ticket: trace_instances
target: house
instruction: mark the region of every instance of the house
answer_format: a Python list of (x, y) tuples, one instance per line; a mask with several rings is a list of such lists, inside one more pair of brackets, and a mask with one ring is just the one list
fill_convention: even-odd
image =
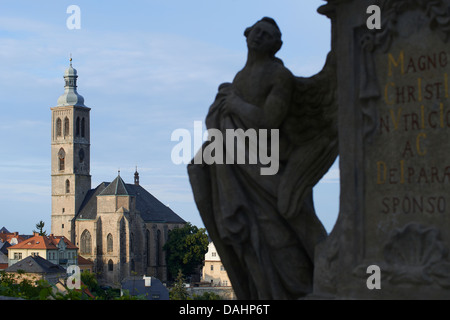
[(124, 289), (128, 291), (130, 295), (135, 296), (143, 295), (148, 300), (169, 300), (169, 292), (167, 288), (161, 283), (161, 281), (154, 277), (138, 276), (130, 276), (123, 279), (121, 283), (121, 293), (123, 294)]
[(61, 279), (65, 279), (67, 276), (66, 270), (62, 266), (53, 263), (45, 259), (38, 255), (33, 254), (15, 263), (4, 270), (5, 272), (15, 274), (16, 281), (20, 282), (26, 279), (33, 282), (42, 279), (47, 281), (51, 284), (57, 284)]
[(231, 282), (218, 254), (213, 242), (210, 242), (208, 246), (208, 250), (205, 255), (205, 259), (204, 266), (202, 272), (202, 282), (208, 284), (212, 286), (231, 286)]
[(29, 256), (39, 256), (47, 260), (52, 263), (59, 265), (65, 268), (71, 265), (77, 265), (77, 256), (78, 248), (73, 244), (64, 236), (55, 236), (51, 234), (48, 236), (42, 236), (34, 232), (34, 236), (17, 244), (7, 248), (8, 250), (8, 254), (9, 266), (11, 266), (23, 259)]
[(4, 253), (0, 251), (0, 271), (5, 270), (8, 266), (8, 256), (4, 254)]
[(93, 271), (94, 273), (94, 263), (91, 261), (87, 259), (86, 259), (80, 255), (78, 255), (78, 265), (80, 269), (81, 273), (82, 272), (86, 270), (92, 273)]

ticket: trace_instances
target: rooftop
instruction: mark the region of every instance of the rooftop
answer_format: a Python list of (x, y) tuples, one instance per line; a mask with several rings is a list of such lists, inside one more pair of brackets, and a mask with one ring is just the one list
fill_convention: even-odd
[(59, 245), (62, 240), (68, 249), (79, 249), (64, 236), (54, 236), (52, 233), (48, 236), (41, 236), (36, 233), (36, 234), (32, 237), (19, 243), (8, 248), (8, 250), (13, 249), (40, 249), (55, 250), (59, 249)]
[(103, 182), (94, 189), (91, 189), (87, 194), (75, 219), (81, 220), (88, 219), (88, 220), (95, 219), (97, 215), (97, 196), (106, 196), (110, 195), (121, 196), (134, 196), (136, 199), (136, 209), (139, 213), (145, 222), (185, 223), (186, 221), (179, 216), (167, 206), (165, 205), (140, 185), (134, 184), (126, 184), (119, 175), (111, 182)]
[(58, 265), (54, 264), (47, 260), (39, 256), (35, 255), (32, 255), (25, 258), (5, 269), (6, 272), (16, 272), (22, 270), (27, 273), (65, 273), (66, 271), (64, 268)]

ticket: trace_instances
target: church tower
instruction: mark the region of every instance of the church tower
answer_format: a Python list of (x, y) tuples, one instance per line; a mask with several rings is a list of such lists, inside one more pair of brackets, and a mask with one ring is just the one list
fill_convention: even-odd
[(64, 235), (74, 243), (75, 225), (74, 218), (91, 186), (90, 165), (90, 109), (84, 105), (84, 98), (77, 93), (77, 71), (72, 66), (72, 59), (70, 59), (70, 65), (64, 72), (65, 90), (57, 101), (57, 107), (51, 108), (52, 118), (51, 147), (52, 205), (51, 232), (56, 235)]

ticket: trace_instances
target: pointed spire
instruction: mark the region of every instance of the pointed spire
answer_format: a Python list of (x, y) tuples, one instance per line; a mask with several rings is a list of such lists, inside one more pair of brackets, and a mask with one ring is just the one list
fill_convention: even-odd
[(139, 185), (139, 174), (137, 169), (137, 165), (136, 168), (136, 170), (134, 174), (134, 183), (135, 185)]

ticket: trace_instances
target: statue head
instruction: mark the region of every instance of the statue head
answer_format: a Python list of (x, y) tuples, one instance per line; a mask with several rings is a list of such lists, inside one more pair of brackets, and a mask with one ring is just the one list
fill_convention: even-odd
[(281, 32), (279, 28), (274, 19), (267, 17), (265, 17), (260, 20), (256, 22), (253, 26), (249, 27), (245, 30), (244, 34), (247, 39), (247, 45), (250, 50), (254, 50), (262, 53), (265, 52), (271, 55), (275, 55), (280, 49), (282, 45)]

